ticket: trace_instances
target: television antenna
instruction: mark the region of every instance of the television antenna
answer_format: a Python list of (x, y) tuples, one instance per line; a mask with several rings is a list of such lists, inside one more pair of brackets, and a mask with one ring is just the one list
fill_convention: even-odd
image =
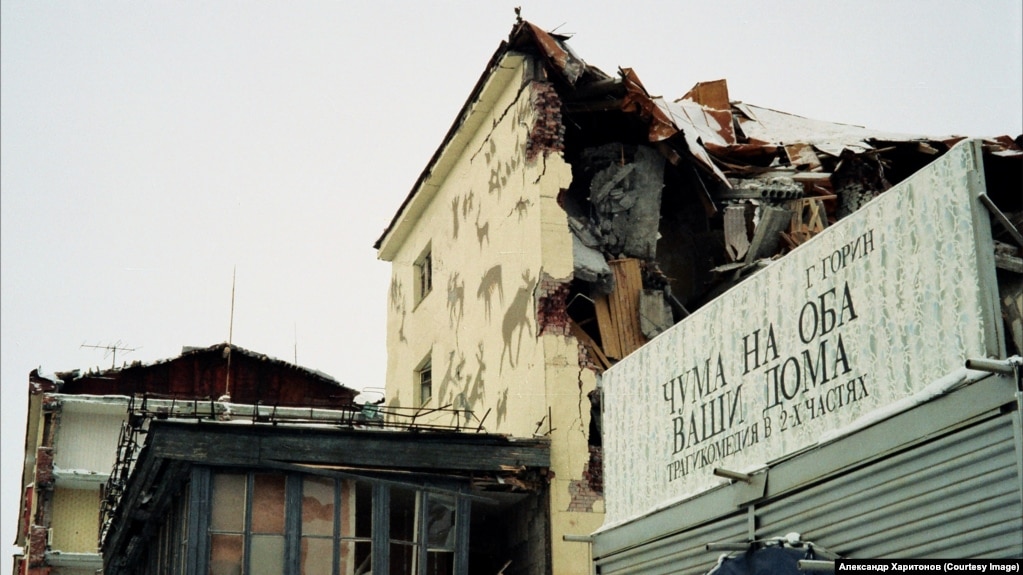
[(84, 348), (101, 349), (106, 350), (104, 357), (112, 356), (112, 362), (111, 369), (116, 368), (116, 357), (118, 351), (127, 352), (129, 353), (135, 351), (140, 348), (130, 348), (122, 344), (120, 340), (110, 345), (98, 345), (82, 344), (79, 348)]

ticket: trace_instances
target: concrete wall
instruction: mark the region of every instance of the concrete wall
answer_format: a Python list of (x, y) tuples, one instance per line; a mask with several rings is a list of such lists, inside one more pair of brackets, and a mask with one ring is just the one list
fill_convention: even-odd
[[(549, 435), (552, 441), (551, 521), (552, 573), (590, 573), (589, 553), (585, 543), (563, 542), (563, 534), (587, 535), (602, 524), (603, 503), (583, 478), (590, 458), (587, 443), (590, 408), (587, 393), (596, 387), (593, 371), (580, 368), (580, 345), (568, 332), (565, 299), (573, 268), (571, 238), (565, 213), (557, 204), (558, 193), (571, 182), (571, 168), (560, 155), (560, 106), (550, 85), (533, 79), (530, 61), (511, 57), (501, 65), (515, 65), (514, 73), (504, 72), (485, 87), (463, 131), (478, 126), (457, 150), (449, 148), (439, 164), (451, 167), (443, 174), (434, 171), (403, 215), (416, 222), (396, 247), (385, 245), (382, 251), (393, 252), (388, 321), (388, 406), (415, 407), (417, 402), (417, 370), (427, 356), (432, 360), (433, 397), (424, 407), (450, 406), (462, 410), (461, 414), (442, 414), (439, 423), (479, 425), (479, 419), (488, 431), (520, 436)], [(415, 265), (428, 245), (432, 254), (433, 290), (417, 303)]]
[(102, 405), (94, 407), (85, 402), (77, 402), (64, 405), (60, 417), (60, 423), (55, 440), (54, 465), (60, 470), (79, 470), (106, 474), (110, 473), (116, 460), (118, 441), (121, 425), (125, 418), (126, 402), (116, 406)]
[(52, 523), (52, 539), (51, 548), (66, 553), (98, 553), (98, 533), (100, 496), (98, 490), (84, 489), (68, 489), (56, 487), (53, 494)]

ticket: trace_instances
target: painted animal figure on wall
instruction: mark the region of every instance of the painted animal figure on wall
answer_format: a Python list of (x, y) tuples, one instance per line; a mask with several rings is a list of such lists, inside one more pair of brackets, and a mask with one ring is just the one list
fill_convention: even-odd
[[(500, 362), (501, 369), (503, 369), (505, 354), (507, 353), (510, 367), (514, 368), (519, 359), (523, 334), (527, 329), (532, 337), (534, 332), (532, 328), (534, 320), (529, 313), (529, 306), (534, 288), (535, 282), (528, 270), (522, 274), (523, 285), (518, 289), (512, 302), (507, 309), (502, 324), (502, 330), (504, 341)], [(518, 336), (514, 353), (511, 348), (517, 330)]]
[(504, 299), (503, 292), (502, 269), (501, 265), (495, 265), (486, 272), (482, 278), (477, 293), (478, 299), (483, 299), (485, 307), (484, 309), (487, 322), (489, 325), (492, 309), (492, 297), (495, 292), (499, 294), (500, 302), (503, 306)]
[(482, 252), (484, 241), (484, 239), (489, 246), (489, 221), (486, 222), (481, 226), (479, 222), (479, 214), (477, 217), (475, 224), (478, 242)]
[(455, 327), (461, 320), (464, 315), (464, 294), (465, 282), (460, 279), (458, 272), (453, 272), (448, 280), (447, 292), (447, 302), (449, 313), (449, 323), (451, 327)]

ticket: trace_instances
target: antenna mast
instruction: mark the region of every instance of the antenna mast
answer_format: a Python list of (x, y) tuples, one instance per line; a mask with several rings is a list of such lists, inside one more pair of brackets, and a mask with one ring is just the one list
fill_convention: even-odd
[(231, 364), (231, 359), (233, 348), (233, 324), (235, 297), (236, 275), (236, 265), (232, 273), (232, 284), (230, 314), (229, 331), (227, 358), (227, 369), (225, 387), (225, 394), (221, 399), (224, 401), (230, 401), (230, 386)]
[(109, 345), (94, 345), (82, 344), (79, 348), (84, 348), (103, 349), (107, 352), (104, 356), (105, 358), (108, 354), (112, 355), (112, 362), (111, 369), (116, 368), (116, 355), (118, 350), (128, 352), (136, 351), (138, 348), (121, 347), (121, 342), (119, 339), (116, 343)]

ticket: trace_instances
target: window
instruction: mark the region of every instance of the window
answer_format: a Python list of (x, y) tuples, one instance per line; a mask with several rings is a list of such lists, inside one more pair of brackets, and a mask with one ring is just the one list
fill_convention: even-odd
[(425, 405), (432, 397), (432, 362), (429, 354), (417, 368), (415, 372), (416, 398), (416, 405), (419, 406)]
[(414, 264), (414, 271), (415, 275), (414, 282), (415, 304), (421, 302), (432, 290), (432, 256), (431, 245), (428, 245), (416, 260)]
[(437, 575), (451, 575), (454, 571), (456, 500), (452, 496), (401, 487), (391, 487), (389, 501), (390, 512), (389, 561), (391, 573)]
[[(198, 558), (201, 575), (283, 575), (365, 575), (379, 571), (386, 574), (417, 575), (465, 575), (468, 571), (468, 500), (449, 490), (347, 477), (331, 477), (297, 473), (206, 471), (209, 504), (192, 508), (200, 515), (201, 532), (208, 538), (196, 548), (206, 550)], [(182, 515), (176, 522), (187, 523), (188, 515)], [(172, 549), (170, 540), (160, 545)], [(148, 573), (170, 572), (150, 569)]]

